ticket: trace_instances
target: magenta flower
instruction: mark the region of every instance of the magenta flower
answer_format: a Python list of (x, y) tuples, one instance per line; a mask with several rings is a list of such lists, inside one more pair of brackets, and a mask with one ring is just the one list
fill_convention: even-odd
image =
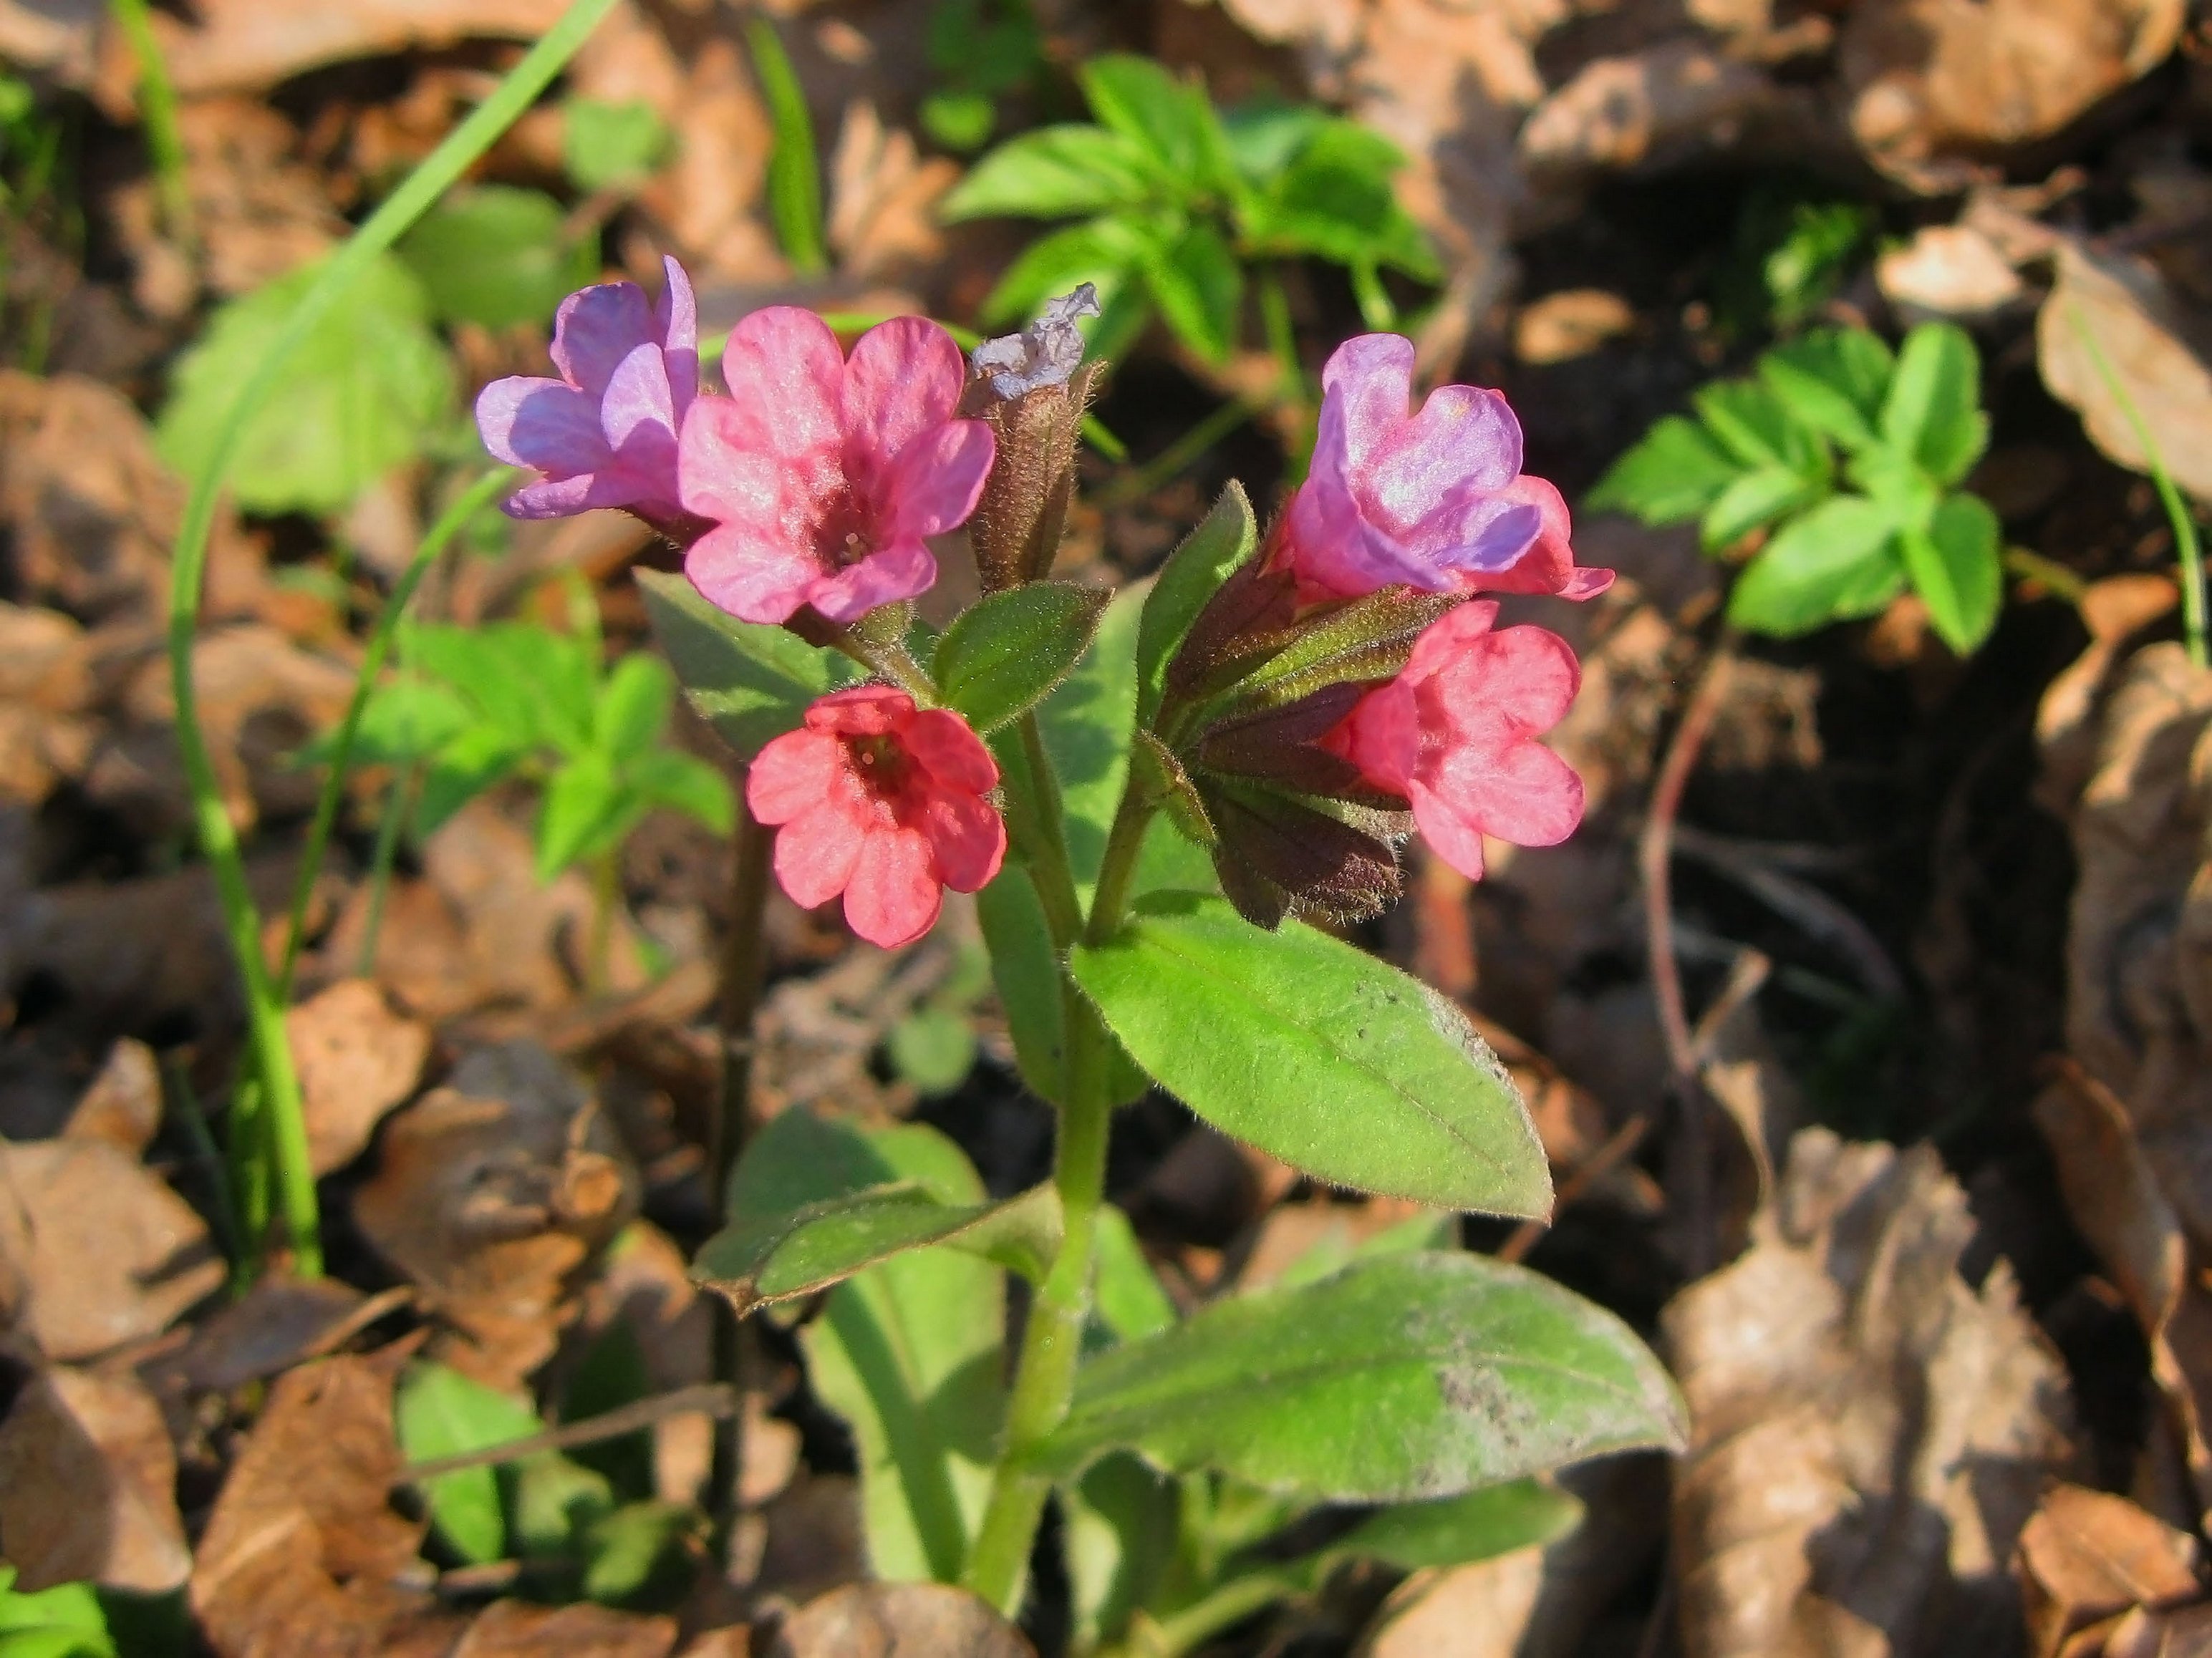
[(544, 476), (508, 499), (503, 510), (520, 519), (558, 518), (595, 507), (626, 507), (661, 528), (680, 518), (677, 483), (677, 436), (699, 390), (696, 307), (689, 279), (675, 258), (666, 258), (666, 287), (656, 304), (634, 282), (594, 285), (571, 295), (558, 309), (550, 354), (562, 378), (514, 376), (487, 385), (477, 402), (477, 419), (487, 450), (503, 462), (533, 468)]
[(1346, 720), (1323, 739), (1323, 746), (1358, 765), (1367, 782), (1410, 799), (1417, 827), (1439, 857), (1471, 879), (1482, 877), (1485, 835), (1523, 846), (1549, 846), (1565, 840), (1579, 823), (1584, 805), (1582, 781), (1568, 763), (1534, 738), (1565, 717), (1579, 687), (1579, 665), (1565, 641), (1543, 629), (1523, 625), (1493, 631), (1498, 605), (1479, 600), (1458, 607), (1428, 629), (1417, 642), (1406, 668), (1392, 683), (1364, 696)]
[(1334, 351), (1323, 370), (1324, 398), (1310, 475), (1293, 499), (1279, 532), (1274, 561), (1297, 575), (1304, 598), (1354, 598), (1398, 583), (1431, 592), (1531, 592), (1586, 599), (1610, 585), (1612, 572), (1573, 567), (1565, 504), (1549, 483), (1522, 474), (1522, 429), (1502, 394), (1457, 384), (1439, 388), (1409, 416), (1414, 347), (1401, 336), (1376, 334), (1354, 337)]
[(943, 888), (972, 893), (988, 884), (1000, 870), (1007, 841), (1004, 823), (985, 796), (998, 784), (999, 772), (987, 747), (961, 716), (945, 710), (919, 710), (905, 692), (877, 684), (833, 692), (811, 704), (802, 727), (769, 742), (750, 767), (747, 803), (759, 823), (779, 826), (773, 858), (779, 882), (795, 902), (811, 909), (842, 892), (846, 920), (859, 937), (890, 949), (924, 935), (939, 917)]
[(781, 623), (805, 604), (839, 624), (930, 588), (937, 565), (923, 539), (963, 524), (975, 509), (994, 457), (994, 437), (985, 422), (954, 417), (966, 374), (962, 352), (942, 327), (919, 317), (896, 318), (863, 334), (847, 360), (822, 319), (802, 308), (775, 306), (747, 315), (731, 335), (722, 366), (730, 396), (698, 400), (683, 427), (678, 467), (683, 507), (716, 525), (689, 550), (685, 573), (709, 602), (746, 622)]

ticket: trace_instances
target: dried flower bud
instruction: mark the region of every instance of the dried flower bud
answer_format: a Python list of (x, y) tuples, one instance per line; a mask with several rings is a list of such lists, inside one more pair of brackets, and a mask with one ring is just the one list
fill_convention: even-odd
[(1070, 295), (1049, 302), (1038, 320), (1021, 334), (986, 342), (970, 359), (980, 379), (971, 381), (963, 405), (988, 424), (997, 437), (997, 460), (969, 528), (984, 591), (994, 592), (1041, 579), (1048, 574), (1060, 540), (1073, 488), (1074, 458), (1080, 422), (1099, 365), (1081, 365), (1083, 341), (1074, 319), (1098, 313), (1094, 289), (1087, 282)]

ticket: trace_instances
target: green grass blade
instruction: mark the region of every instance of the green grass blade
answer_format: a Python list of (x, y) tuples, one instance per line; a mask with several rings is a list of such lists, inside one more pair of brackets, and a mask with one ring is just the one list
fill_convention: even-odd
[(150, 19), (148, 0), (113, 0), (115, 15), (129, 44), (139, 71), (138, 101), (149, 151), (154, 165), (162, 213), (173, 237), (187, 250), (197, 245), (185, 154), (178, 118), (174, 93)]
[(746, 22), (747, 40), (775, 133), (767, 181), (770, 211), (784, 254), (802, 276), (817, 276), (829, 270), (817, 144), (811, 115), (795, 72), (775, 29), (763, 17), (755, 16)]
[(240, 391), (191, 489), (174, 550), (168, 640), (178, 738), (200, 845), (213, 870), (226, 925), (244, 983), (254, 1066), (263, 1087), (274, 1171), (298, 1273), (313, 1278), (321, 1272), (319, 1224), (299, 1084), (283, 1028), (283, 1011), (261, 950), (259, 916), (247, 883), (236, 833), (225, 807), (198, 718), (192, 656), (212, 525), (219, 496), (246, 424), (264, 401), (284, 361), (367, 267), (385, 251), (507, 130), (559, 73), (617, 0), (576, 0), (550, 31), (514, 65), (488, 99), (452, 132), (328, 260), (258, 367)]

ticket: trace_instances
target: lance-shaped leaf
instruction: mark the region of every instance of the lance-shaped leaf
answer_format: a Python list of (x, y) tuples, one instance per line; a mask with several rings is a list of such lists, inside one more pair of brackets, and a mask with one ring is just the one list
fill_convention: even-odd
[(937, 645), (933, 667), (945, 702), (981, 731), (991, 731), (1029, 710), (1071, 672), (1090, 643), (1109, 597), (1103, 590), (1042, 581), (988, 595), (953, 620)]
[(1167, 697), (1186, 704), (1215, 693), (1285, 648), (1291, 640), (1291, 624), (1297, 608), (1296, 580), (1289, 572), (1273, 568), (1267, 556), (1247, 560), (1231, 572), (1191, 622), (1181, 645), (1170, 658), (1164, 681)]
[(1537, 1218), (1550, 1212), (1548, 1166), (1524, 1108), (1504, 1070), (1448, 999), (1353, 947), (1293, 921), (1271, 934), (1246, 923), (1226, 902), (1184, 893), (1158, 893), (1139, 902), (1132, 921), (1108, 942), (1074, 950), (1070, 969), (1133, 1058), (1154, 1078), (1215, 1127), (1330, 1183), (1455, 1208)]
[(1137, 649), (1138, 725), (1148, 726), (1158, 711), (1164, 692), (1169, 665), (1184, 644), (1200, 615), (1232, 574), (1247, 566), (1256, 547), (1256, 527), (1250, 504), (1241, 484), (1232, 479), (1208, 515), (1172, 553), (1158, 574), (1142, 611)]
[(1243, 672), (1199, 714), (1203, 724), (1262, 709), (1285, 708), (1324, 688), (1339, 683), (1385, 680), (1401, 671), (1420, 634), (1462, 600), (1462, 594), (1424, 592), (1405, 586), (1393, 586), (1353, 599), (1301, 623), (1281, 649)]
[(799, 726), (808, 706), (817, 698), (849, 680), (854, 670), (839, 653), (811, 646), (782, 628), (744, 623), (714, 608), (683, 576), (641, 569), (635, 573), (655, 635), (693, 707), (748, 761), (769, 742)]
[[(813, 1293), (892, 1256), (939, 1243), (991, 1259), (1030, 1276), (1039, 1276), (1056, 1249), (1059, 1223), (1056, 1199), (1047, 1186), (995, 1205), (984, 1199), (981, 1186), (957, 1149), (932, 1129), (910, 1125), (868, 1135), (795, 1108), (779, 1114), (748, 1149), (732, 1180), (730, 1224), (702, 1245), (691, 1266), (692, 1278), (727, 1297), (739, 1315), (757, 1306)], [(904, 1173), (906, 1164), (930, 1170), (927, 1179)]]
[(1215, 1468), (1268, 1491), (1324, 1500), (1388, 1502), (1443, 1497), (1608, 1452), (1681, 1447), (1686, 1425), (1680, 1399), (1658, 1362), (1619, 1318), (1534, 1273), (1471, 1253), (1424, 1252), (1366, 1260), (1314, 1284), (1219, 1301), (1160, 1335), (1108, 1351), (1084, 1365), (1069, 1417), (1036, 1455), (1045, 1472), (1065, 1479), (1104, 1452), (1126, 1448), (1171, 1472)]

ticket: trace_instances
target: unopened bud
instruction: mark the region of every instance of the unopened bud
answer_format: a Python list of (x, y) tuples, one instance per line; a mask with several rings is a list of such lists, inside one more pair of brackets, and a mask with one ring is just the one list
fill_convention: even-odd
[(975, 374), (963, 406), (990, 425), (997, 439), (996, 459), (969, 527), (983, 589), (991, 592), (1041, 579), (1048, 573), (1062, 535), (1073, 487), (1075, 450), (1084, 409), (1099, 365), (1081, 363), (1084, 343), (1075, 319), (1099, 313), (1094, 288), (1085, 282), (1072, 294), (1050, 301), (1036, 322), (1021, 333), (987, 342), (972, 354)]

